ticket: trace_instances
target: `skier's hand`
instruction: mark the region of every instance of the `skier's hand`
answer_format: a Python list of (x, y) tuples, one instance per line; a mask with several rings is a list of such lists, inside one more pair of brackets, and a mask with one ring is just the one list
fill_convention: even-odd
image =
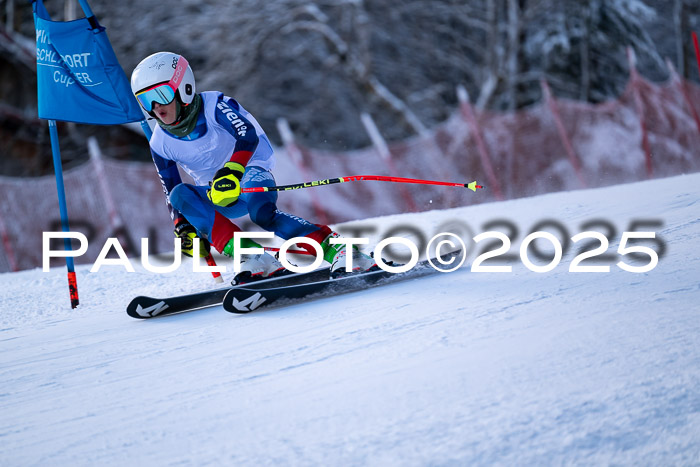
[(224, 207), (229, 207), (234, 205), (237, 201), (241, 193), (241, 188), (240, 183), (245, 169), (244, 166), (236, 162), (227, 162), (222, 168), (218, 170), (214, 176), (211, 187), (207, 192), (209, 199), (216, 205)]
[(194, 251), (194, 238), (199, 238), (199, 256), (204, 257), (208, 256), (210, 249), (210, 245), (208, 241), (199, 237), (195, 228), (185, 220), (178, 222), (175, 228), (175, 236), (181, 239), (181, 253), (192, 258)]

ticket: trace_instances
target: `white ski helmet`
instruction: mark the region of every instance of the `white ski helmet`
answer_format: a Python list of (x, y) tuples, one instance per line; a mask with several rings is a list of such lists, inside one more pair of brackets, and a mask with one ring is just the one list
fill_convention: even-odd
[[(169, 83), (174, 93), (174, 97), (179, 97), (180, 101), (186, 105), (191, 103), (195, 95), (195, 81), (193, 72), (186, 59), (180, 55), (169, 52), (157, 52), (143, 59), (134, 69), (131, 76), (131, 85), (132, 93), (138, 98), (140, 93), (159, 84)], [(143, 98), (138, 100), (146, 112), (150, 112), (152, 103), (149, 99), (144, 105)]]

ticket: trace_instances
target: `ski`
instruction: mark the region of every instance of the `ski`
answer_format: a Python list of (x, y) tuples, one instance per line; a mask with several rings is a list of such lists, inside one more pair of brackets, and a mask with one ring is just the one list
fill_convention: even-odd
[(128, 305), (126, 311), (129, 316), (138, 319), (146, 319), (194, 310), (221, 304), (227, 292), (233, 288), (244, 287), (255, 290), (270, 287), (276, 287), (314, 281), (319, 281), (329, 277), (329, 268), (323, 268), (308, 273), (292, 274), (233, 286), (229, 286), (177, 296), (162, 298), (146, 296), (136, 296)]
[[(364, 289), (371, 286), (378, 286), (437, 273), (438, 271), (432, 267), (430, 262), (435, 263), (435, 259), (420, 261), (411, 270), (401, 273), (392, 273), (380, 269), (343, 276), (336, 278), (293, 284), (283, 284), (259, 289), (255, 289), (246, 285), (230, 289), (224, 297), (223, 306), (226, 311), (242, 314), (268, 307), (290, 305), (304, 300), (338, 295)], [(443, 261), (459, 256), (462, 251), (457, 251), (442, 256)]]

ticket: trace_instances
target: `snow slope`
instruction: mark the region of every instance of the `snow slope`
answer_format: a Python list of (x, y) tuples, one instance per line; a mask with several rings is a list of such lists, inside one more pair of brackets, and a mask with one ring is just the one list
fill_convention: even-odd
[(211, 286), (208, 274), (192, 274), (185, 265), (169, 275), (154, 275), (140, 268), (133, 274), (113, 265), (91, 274), (87, 265), (77, 270), (82, 305), (76, 310), (69, 309), (64, 268), (0, 275), (0, 465), (530, 465), (700, 465), (700, 174), (592, 190), (554, 194), (485, 205), (369, 220), (377, 228), (372, 242), (393, 226), (410, 224), (431, 232), (447, 223), (471, 226), (473, 236), (493, 219), (509, 219), (521, 229), (512, 250), (517, 254), (521, 239), (539, 220), (554, 219), (565, 225), (571, 237), (591, 220), (606, 220), (618, 228), (608, 252), (616, 253), (621, 233), (633, 219), (659, 220), (655, 232), (667, 247), (657, 267), (640, 275), (616, 268), (617, 254), (608, 273), (574, 273), (567, 271), (576, 252), (570, 247), (559, 266), (549, 273), (533, 273), (517, 258), (510, 273), (478, 273), (468, 270), (476, 254), (473, 247), (465, 267), (458, 271), (304, 304), (245, 315), (231, 315), (217, 307), (146, 321), (130, 319), (123, 310), (130, 299), (137, 294), (170, 295)]

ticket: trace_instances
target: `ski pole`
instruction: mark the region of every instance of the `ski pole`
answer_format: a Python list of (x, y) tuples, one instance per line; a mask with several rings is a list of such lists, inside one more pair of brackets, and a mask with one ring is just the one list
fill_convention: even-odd
[[(212, 267), (216, 267), (216, 263), (211, 253), (209, 253), (205, 258), (205, 260), (208, 266)], [(216, 283), (222, 283), (223, 279), (220, 272), (216, 271), (212, 271), (212, 275)]]
[(240, 192), (245, 193), (276, 191), (285, 191), (306, 188), (356, 181), (379, 181), (400, 183), (419, 184), (447, 186), (468, 188), (474, 192), (478, 189), (483, 189), (483, 185), (478, 185), (476, 181), (469, 183), (457, 183), (395, 177), (367, 175), (342, 177), (313, 181), (290, 185), (266, 187), (257, 187), (243, 188)]

